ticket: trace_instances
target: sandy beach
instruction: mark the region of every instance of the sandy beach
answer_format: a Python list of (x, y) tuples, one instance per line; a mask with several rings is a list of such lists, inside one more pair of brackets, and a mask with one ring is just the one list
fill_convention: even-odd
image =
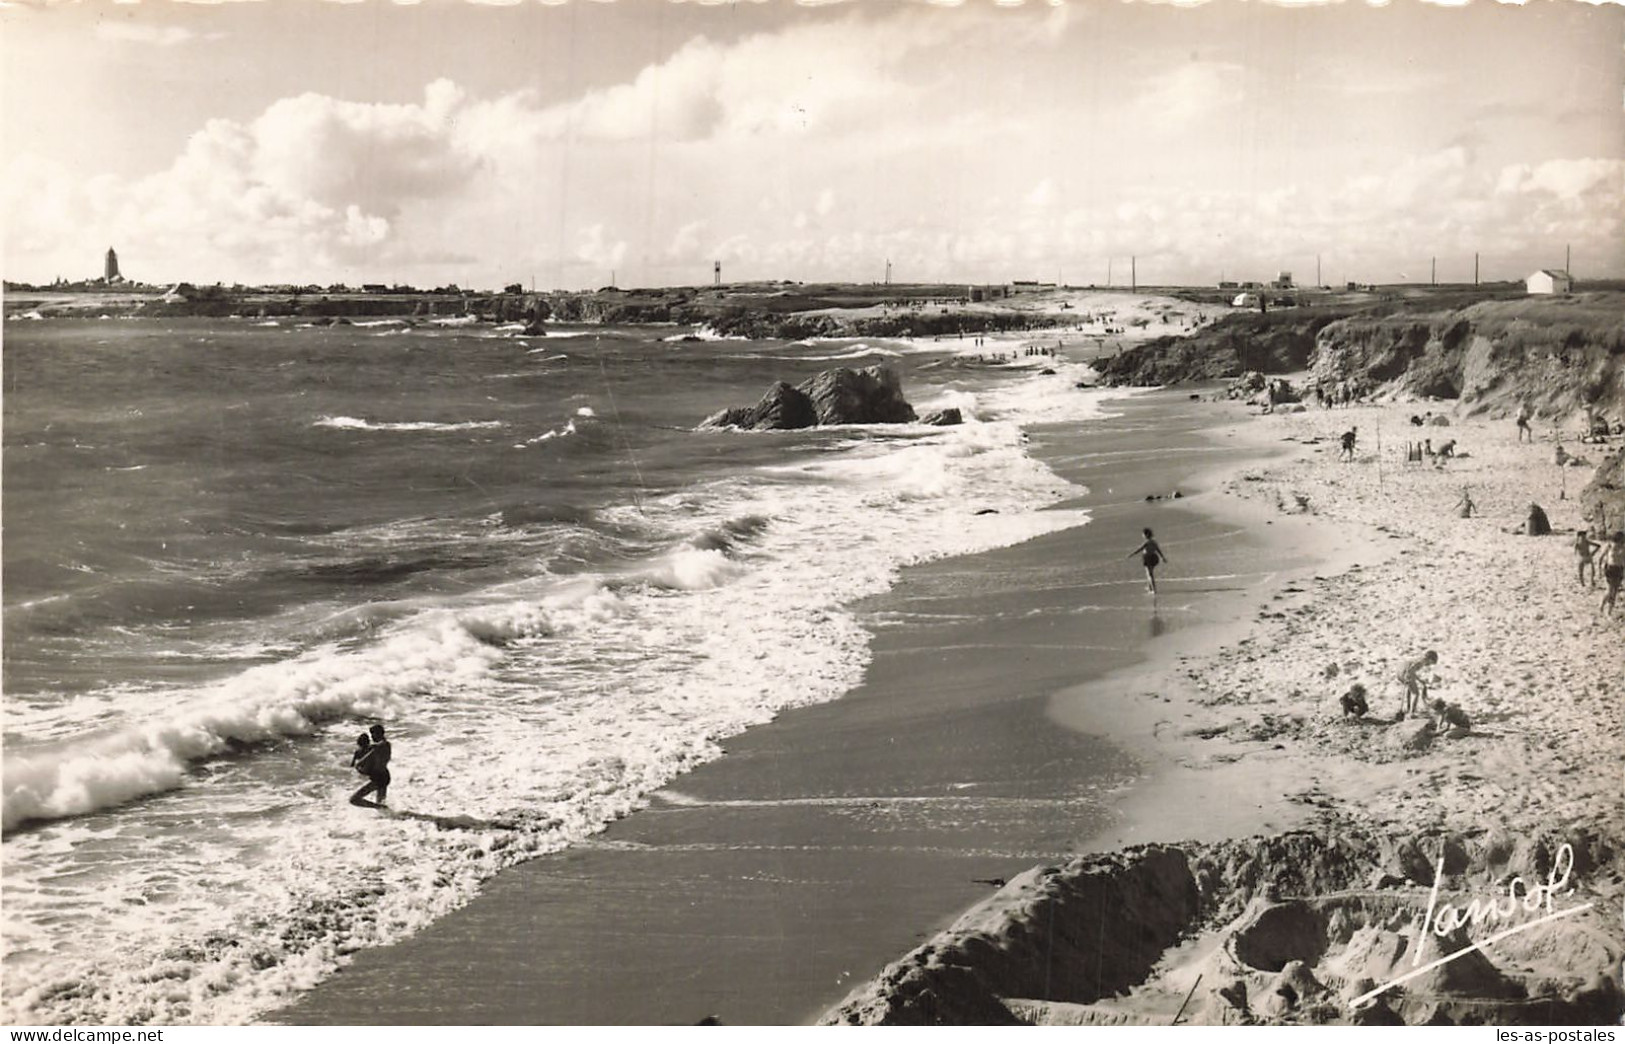
[[(1596, 613), (1599, 592), (1577, 586), (1568, 538), (1587, 468), (1555, 469), (1552, 444), (1516, 445), (1509, 422), (1467, 421), (1449, 429), (1463, 455), (1441, 466), (1403, 464), (1410, 405), (1249, 417), (1250, 408), (1167, 391), (1123, 399), (1121, 415), (1087, 438), (1041, 429), (1034, 449), (1063, 476), (1088, 486), (1092, 524), (987, 555), (917, 567), (865, 611), (876, 654), (863, 687), (836, 703), (794, 711), (728, 742), (728, 756), (696, 770), (593, 842), (504, 873), (475, 902), (401, 944), (367, 953), (272, 1020), (285, 1023), (804, 1023), (809, 1021), (1131, 1023), (1181, 1022), (1572, 1021), (1618, 1002), (1607, 972), (1619, 954), (1605, 915), (1620, 899), (1621, 623)], [(1566, 903), (1598, 905), (1498, 948), (1493, 962), (1350, 1003), (1410, 967), (1403, 941), (1426, 904), (1437, 855), (1450, 855), (1445, 895), (1501, 888), (1515, 871), (1546, 871), (1563, 843), (1581, 852)], [(1124, 981), (1079, 990), (1056, 917), (1076, 881), (1118, 881), (1120, 915), (1071, 928), (1110, 934), (1164, 921), (1165, 939), (1119, 964)], [(1472, 717), (1468, 735), (1435, 738), (1419, 718), (1397, 723), (1401, 667), (1428, 647), (1440, 654), (1433, 690)], [(1279, 934), (1270, 913), (1300, 902), (1319, 926), (1301, 960), (1248, 958), (1237, 940)], [(1155, 601), (1124, 552), (1150, 523), (1171, 555)], [(1531, 539), (1516, 532), (1532, 498), (1545, 506), (1559, 535)], [(1337, 698), (1358, 680), (1370, 690), (1370, 715), (1343, 717)], [(1020, 962), (1021, 939), (1045, 953), (1019, 976), (989, 965), (990, 952)], [(1355, 463), (1339, 463), (1337, 436), (1352, 423), (1364, 437)], [(1275, 987), (1285, 974), (1304, 996), (1289, 1005)], [(1470, 520), (1454, 511), (1464, 486), (1478, 507)], [(1323, 901), (1354, 905), (1328, 919)]]
[[(1580, 521), (1574, 498), (1592, 469), (1555, 466), (1555, 435), (1518, 445), (1511, 420), (1459, 420), (1447, 430), (1463, 457), (1407, 464), (1404, 443), (1445, 437), (1410, 425), (1417, 403), (1253, 417), (1220, 436), (1289, 455), (1225, 477), (1215, 511), (1253, 524), (1313, 519), (1323, 553), (1313, 569), (1283, 574), (1268, 603), (1153, 664), (1059, 694), (1051, 709), (1058, 719), (1086, 729), (1107, 728), (1161, 770), (1126, 800), (1124, 829), (1096, 838), (1102, 851), (1129, 841), (1141, 847), (1032, 872), (895, 965), (831, 1016), (830, 1021), (1023, 1021), (1045, 1023), (1329, 1023), (1611, 1022), (1619, 1015), (1617, 910), (1622, 891), (1619, 679), (1625, 678), (1625, 627), (1597, 612), (1600, 590), (1579, 586), (1571, 537)], [(1121, 961), (1132, 970), (1102, 987), (1090, 952), (1067, 950), (1080, 926), (1068, 913), (1107, 886), (1131, 914), (1088, 923), (1102, 937), (1161, 930), (1162, 937)], [(1399, 671), (1429, 648), (1439, 653), (1433, 694), (1461, 707), (1473, 724), (1463, 735), (1435, 733), (1424, 718), (1395, 722), (1404, 694)], [(1447, 903), (1509, 906), (1508, 892), (1555, 880), (1570, 890), (1537, 911), (1482, 918), (1422, 942), (1432, 885)], [(1337, 698), (1358, 681), (1370, 691), (1370, 715), (1344, 717)], [(1555, 534), (1533, 538), (1520, 532), (1532, 501), (1546, 509)], [(1339, 462), (1338, 435), (1355, 424), (1362, 438), (1355, 462)], [(1499, 928), (1511, 936), (1480, 952), (1469, 949)], [(1471, 519), (1456, 511), (1464, 488), (1477, 507)]]

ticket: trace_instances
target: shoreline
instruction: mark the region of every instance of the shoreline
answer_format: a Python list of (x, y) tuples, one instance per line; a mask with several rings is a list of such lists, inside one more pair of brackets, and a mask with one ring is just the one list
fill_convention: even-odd
[[(1003, 1022), (1052, 1025), (1199, 1024), (1600, 1024), (1617, 1022), (1625, 1004), (1615, 973), (1622, 950), (1613, 913), (1625, 895), (1625, 824), (1616, 771), (1625, 731), (1617, 689), (1625, 672), (1625, 622), (1595, 612), (1596, 591), (1577, 587), (1570, 541), (1580, 508), (1564, 491), (1580, 484), (1555, 468), (1551, 444), (1518, 445), (1510, 425), (1456, 419), (1451, 429), (1465, 453), (1451, 462), (1405, 464), (1400, 443), (1415, 405), (1395, 403), (1349, 411), (1285, 413), (1244, 422), (1236, 437), (1287, 448), (1266, 466), (1228, 477), (1225, 502), (1244, 515), (1329, 520), (1333, 532), (1363, 539), (1338, 555), (1342, 567), (1293, 577), (1256, 617), (1213, 628), (1187, 655), (1167, 657), (1117, 679), (1141, 744), (1165, 769), (1129, 803), (1128, 829), (1099, 842), (1135, 846), (1033, 869), (898, 961), (824, 1017), (827, 1023)], [(1457, 907), (1506, 895), (1510, 880), (1544, 883), (1562, 873), (1561, 922), (1523, 921), (1481, 953), (1470, 949), (1504, 923), (1425, 933), (1436, 901)], [(1425, 717), (1399, 718), (1398, 670), (1424, 647), (1441, 655), (1434, 692), (1466, 712), (1473, 727), (1441, 734)], [(1378, 439), (1351, 464), (1336, 464), (1338, 432), (1355, 422)], [(1353, 680), (1369, 686), (1372, 710), (1362, 719), (1344, 717), (1336, 700)], [(1549, 511), (1555, 535), (1533, 539), (1517, 529), (1530, 499)], [(1090, 695), (1080, 688), (1057, 696), (1056, 716), (1087, 723)], [(1465, 485), (1480, 511), (1463, 519), (1453, 507)], [(1154, 822), (1144, 813), (1182, 808), (1181, 820)]]
[[(1105, 676), (1144, 657), (1144, 642), (1169, 644), (1229, 598), (1256, 598), (1256, 577), (1185, 582), (1169, 573), (1160, 614), (1147, 606), (1139, 566), (1123, 558), (1121, 544), (1148, 520), (1171, 550), (1209, 577), (1233, 573), (1237, 547), (1262, 577), (1275, 569), (1258, 533), (1205, 520), (1204, 492), (1265, 449), (1223, 445), (1211, 436), (1214, 408), (1167, 393), (1125, 398), (1117, 420), (1091, 423), (1086, 434), (1041, 431), (1039, 452), (1077, 453), (1089, 494), (1062, 507), (1088, 507), (1090, 524), (999, 551), (910, 568), (891, 592), (858, 609), (874, 634), (873, 661), (864, 684), (839, 701), (794, 711), (727, 741), (728, 755), (683, 777), (592, 841), (503, 872), (473, 902), (397, 945), (371, 951), (263, 1021), (295, 1023), (684, 1023), (715, 1015), (727, 1024), (812, 1022), (857, 982), (988, 894), (989, 886), (1046, 859), (1064, 858), (1114, 829), (1122, 792), (1146, 772), (1144, 760), (1097, 734), (1056, 727), (1049, 702), (1081, 676)], [(1000, 578), (979, 600), (967, 594), (990, 575)], [(1183, 485), (1189, 499), (1144, 501)]]

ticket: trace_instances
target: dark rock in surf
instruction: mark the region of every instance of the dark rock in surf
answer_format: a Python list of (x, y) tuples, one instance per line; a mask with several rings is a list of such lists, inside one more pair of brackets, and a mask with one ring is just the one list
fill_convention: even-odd
[(701, 423), (700, 428), (732, 427), (753, 430), (791, 430), (818, 425), (904, 423), (916, 420), (915, 410), (902, 398), (900, 380), (895, 372), (884, 366), (873, 366), (858, 370), (839, 368), (827, 370), (795, 387), (781, 381), (775, 384), (755, 406), (729, 408), (714, 414)]
[(914, 422), (917, 418), (912, 406), (902, 397), (900, 377), (888, 367), (877, 365), (857, 370), (842, 368), (827, 370), (797, 387), (811, 399), (819, 425), (894, 423)]
[(962, 412), (957, 408), (951, 407), (945, 409), (932, 412), (919, 419), (921, 424), (934, 426), (949, 426), (963, 424)]
[(731, 407), (720, 411), (706, 418), (698, 427), (704, 429), (737, 428), (752, 428), (754, 421), (754, 407)]
[(792, 430), (814, 426), (818, 420), (811, 400), (805, 393), (783, 381), (774, 384), (758, 403), (750, 407), (734, 407), (720, 411), (702, 422), (701, 428), (716, 428), (731, 427), (749, 430)]
[(781, 381), (774, 384), (753, 409), (753, 421), (751, 426), (758, 429), (781, 430), (794, 430), (813, 426), (819, 422), (813, 402), (803, 390)]

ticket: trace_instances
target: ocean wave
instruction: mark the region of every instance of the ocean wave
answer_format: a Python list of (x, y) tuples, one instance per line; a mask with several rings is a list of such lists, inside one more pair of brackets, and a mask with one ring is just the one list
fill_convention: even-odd
[(749, 339), (742, 335), (729, 335), (720, 333), (708, 324), (687, 332), (672, 334), (661, 339), (665, 343), (675, 343), (687, 341), (743, 341)]
[(419, 431), (442, 432), (502, 428), (505, 424), (500, 421), (427, 422), (372, 422), (364, 419), (346, 416), (324, 416), (313, 422), (313, 426), (342, 430), (386, 431)]
[(875, 356), (897, 358), (903, 357), (904, 353), (897, 350), (873, 346), (866, 344), (855, 344), (847, 351), (831, 355), (816, 355), (800, 356), (802, 360), (823, 362), (846, 361)]
[[(243, 1022), (331, 972), (349, 952), (402, 939), (466, 900), (503, 866), (580, 841), (645, 802), (654, 790), (722, 752), (718, 742), (792, 707), (836, 699), (862, 681), (870, 641), (851, 605), (892, 585), (910, 563), (1006, 545), (1088, 521), (1081, 511), (1038, 510), (1078, 491), (1027, 456), (1020, 420), (1049, 393), (1012, 382), (1009, 390), (955, 399), (974, 421), (952, 429), (903, 428), (879, 438), (856, 430), (810, 460), (707, 477), (633, 505), (552, 508), (493, 504), (477, 541), (513, 532), (559, 550), (588, 541), (571, 574), (548, 576), (545, 555), (531, 556), (529, 575), (458, 595), (419, 595), (380, 607), (310, 609), (300, 636), (324, 644), (200, 691), (156, 691), (123, 703), (132, 718), (106, 732), (7, 746), (4, 815), (35, 819), (13, 803), (14, 779), (29, 784), (29, 798), (67, 808), (94, 791), (98, 808), (161, 792), (165, 796), (102, 816), (51, 821), (8, 837), (8, 878), (26, 909), (8, 908), (7, 1010), (13, 1021), (46, 1022)], [(357, 778), (342, 767), (359, 719), (386, 719), (398, 748), (394, 816), (344, 806)], [(352, 555), (361, 538), (386, 547), (438, 534), (436, 519), (330, 534), (335, 546)], [(97, 885), (62, 892), (75, 871), (95, 861)], [(72, 862), (35, 853), (60, 845), (84, 847)], [(1073, 389), (1071, 407), (1087, 415), (1092, 400)], [(585, 406), (565, 423), (587, 428)]]
[(559, 438), (563, 438), (577, 434), (578, 429), (573, 418), (562, 426), (545, 432), (521, 443), (514, 444), (514, 449), (523, 449)]
[(718, 587), (740, 572), (741, 568), (720, 549), (700, 548), (686, 548), (668, 553), (645, 571), (644, 576), (655, 586), (673, 590), (700, 590)]
[(25, 822), (85, 814), (183, 786), (192, 763), (223, 754), (241, 754), (266, 741), (311, 735), (327, 722), (349, 718), (390, 718), (398, 711), (399, 701), (484, 674), (500, 656), (500, 647), (516, 639), (549, 634), (547, 615), (537, 606), (520, 604), (463, 613), (432, 612), (415, 619), (379, 644), (352, 652), (325, 645), (296, 660), (252, 668), (178, 708), (104, 734), (40, 745), (40, 749), (12, 748), (4, 765), (0, 829), (10, 830)]
[(408, 320), (397, 318), (383, 318), (371, 320), (353, 320), (351, 325), (362, 328), (391, 327), (406, 326), (410, 325)]

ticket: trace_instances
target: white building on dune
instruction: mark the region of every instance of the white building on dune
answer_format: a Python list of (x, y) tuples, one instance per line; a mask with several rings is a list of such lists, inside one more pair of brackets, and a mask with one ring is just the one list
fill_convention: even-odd
[(1526, 289), (1528, 294), (1568, 294), (1572, 288), (1572, 279), (1568, 272), (1563, 270), (1539, 270), (1526, 278)]

